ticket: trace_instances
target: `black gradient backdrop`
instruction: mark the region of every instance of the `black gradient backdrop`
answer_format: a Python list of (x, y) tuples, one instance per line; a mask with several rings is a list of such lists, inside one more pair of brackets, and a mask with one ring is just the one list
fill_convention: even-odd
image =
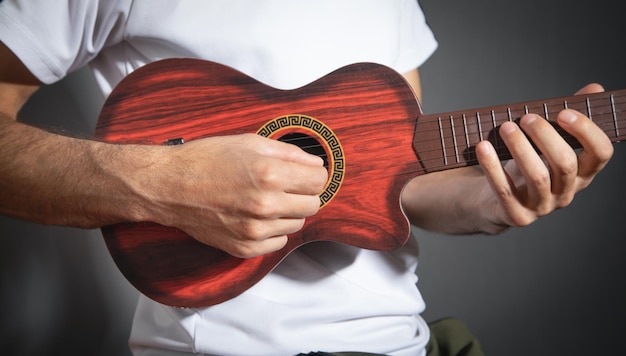
[[(415, 230), (421, 245), (419, 286), (427, 302), (426, 320), (452, 316), (464, 319), (479, 338), (488, 355), (560, 355), (615, 354), (620, 350), (626, 315), (626, 270), (623, 203), (626, 199), (626, 143), (617, 144), (614, 158), (589, 189), (579, 194), (571, 206), (524, 228), (511, 230), (501, 236), (446, 236)], [(432, 58), (421, 68), (425, 112), (432, 113), (569, 95), (586, 83), (599, 82), (609, 89), (626, 88), (626, 75), (622, 54), (626, 31), (619, 2), (604, 0), (591, 2), (571, 1), (422, 0), (421, 4), (441, 46)], [(39, 226), (0, 216), (0, 350), (6, 355), (128, 355), (127, 340), (137, 294), (122, 277), (107, 253), (98, 231)], [(38, 92), (22, 112), (23, 121), (87, 137), (92, 132), (102, 100), (89, 74), (84, 70)]]

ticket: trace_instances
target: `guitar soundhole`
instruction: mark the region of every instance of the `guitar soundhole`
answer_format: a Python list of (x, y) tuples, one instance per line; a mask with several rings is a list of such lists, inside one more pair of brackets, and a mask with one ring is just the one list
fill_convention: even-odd
[(317, 156), (323, 159), (324, 163), (324, 167), (328, 169), (328, 156), (326, 151), (319, 141), (313, 137), (309, 135), (303, 133), (299, 133), (290, 133), (282, 136), (277, 140), (284, 142), (296, 145), (306, 152), (313, 155)]
[(344, 179), (346, 166), (343, 148), (339, 139), (330, 127), (326, 125), (321, 121), (306, 115), (293, 114), (291, 115), (281, 116), (269, 121), (257, 131), (259, 135), (277, 140), (294, 144), (307, 152), (322, 158), (325, 166), (329, 173), (329, 179), (324, 190), (320, 195), (321, 206), (328, 204), (334, 197), (338, 193)]

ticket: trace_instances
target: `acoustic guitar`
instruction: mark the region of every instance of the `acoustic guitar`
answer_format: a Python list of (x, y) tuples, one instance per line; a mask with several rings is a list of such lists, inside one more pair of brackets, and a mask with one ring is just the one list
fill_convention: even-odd
[[(401, 191), (409, 179), (421, 174), (478, 164), (473, 150), (480, 140), (490, 140), (503, 160), (511, 157), (495, 129), (505, 121), (517, 121), (525, 113), (536, 113), (552, 121), (563, 108), (579, 110), (597, 123), (615, 143), (626, 136), (625, 90), (430, 115), (424, 115), (414, 94), (402, 76), (390, 68), (372, 63), (358, 63), (341, 68), (306, 86), (291, 90), (279, 90), (263, 84), (231, 68), (212, 62), (194, 59), (166, 59), (143, 66), (130, 74), (118, 84), (107, 99), (99, 117), (96, 132), (96, 139), (119, 144), (177, 144), (210, 136), (252, 133), (295, 144), (306, 151), (323, 157), (329, 174), (328, 182), (320, 196), (321, 208), (315, 216), (308, 218), (302, 230), (289, 236), (287, 246), (276, 252), (250, 259), (236, 258), (220, 250), (200, 243), (178, 229), (145, 222), (127, 222), (101, 228), (110, 253), (124, 276), (142, 293), (160, 303), (178, 307), (206, 307), (234, 298), (258, 282), (294, 249), (309, 242), (330, 240), (367, 249), (392, 250), (404, 244), (410, 235), (410, 226), (400, 206)], [(562, 130), (558, 130), (572, 146), (578, 148), (581, 144)]]

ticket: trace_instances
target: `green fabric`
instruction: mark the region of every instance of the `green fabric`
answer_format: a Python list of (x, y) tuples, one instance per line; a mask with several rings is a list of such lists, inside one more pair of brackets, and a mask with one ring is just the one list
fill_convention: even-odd
[[(429, 324), (431, 335), (430, 340), (427, 346), (427, 356), (484, 356), (479, 342), (469, 330), (465, 323), (457, 319), (447, 318)], [(324, 352), (313, 352), (296, 356), (383, 356), (383, 355), (360, 352), (334, 352), (330, 353)]]
[(431, 336), (427, 349), (427, 356), (485, 356), (482, 350), (479, 342), (469, 330), (465, 323), (457, 319), (447, 318), (429, 324)]

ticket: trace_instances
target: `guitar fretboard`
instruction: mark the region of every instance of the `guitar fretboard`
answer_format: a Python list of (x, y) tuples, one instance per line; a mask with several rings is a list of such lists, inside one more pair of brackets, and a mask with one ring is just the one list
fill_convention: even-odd
[(417, 121), (414, 147), (426, 172), (431, 172), (478, 164), (475, 154), (475, 147), (480, 141), (490, 140), (502, 160), (510, 159), (511, 155), (500, 137), (497, 130), (501, 124), (507, 121), (518, 122), (524, 114), (532, 113), (539, 114), (555, 126), (557, 130), (573, 148), (581, 148), (580, 143), (556, 124), (557, 114), (564, 109), (574, 109), (586, 115), (600, 127), (614, 143), (626, 139), (626, 89), (586, 95), (579, 95), (553, 99), (490, 107), (422, 116)]

